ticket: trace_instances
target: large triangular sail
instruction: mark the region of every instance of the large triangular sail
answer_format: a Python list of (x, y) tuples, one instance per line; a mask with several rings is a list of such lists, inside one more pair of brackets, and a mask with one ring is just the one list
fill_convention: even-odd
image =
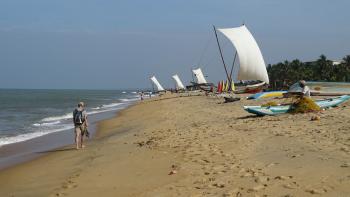
[(175, 81), (177, 90), (178, 89), (185, 89), (185, 87), (177, 74), (175, 75), (172, 76), (172, 77)]
[(207, 82), (202, 72), (201, 68), (196, 69), (192, 70), (197, 79), (197, 83), (200, 84), (207, 84)]
[(229, 28), (217, 29), (222, 33), (230, 40), (236, 49), (238, 54), (239, 60), (238, 80), (259, 80), (269, 84), (269, 79), (266, 68), (265, 62), (259, 47), (256, 41), (250, 32), (244, 24), (242, 26), (234, 28)]
[(153, 76), (150, 78), (151, 80), (157, 88), (158, 91), (164, 91), (164, 89), (158, 81), (155, 76)]

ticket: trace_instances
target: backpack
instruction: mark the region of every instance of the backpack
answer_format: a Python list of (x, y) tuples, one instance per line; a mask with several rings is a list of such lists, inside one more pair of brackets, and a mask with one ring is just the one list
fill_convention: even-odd
[(75, 109), (74, 114), (74, 123), (77, 124), (81, 124), (84, 122), (83, 118), (84, 120), (83, 115), (83, 111), (82, 111)]

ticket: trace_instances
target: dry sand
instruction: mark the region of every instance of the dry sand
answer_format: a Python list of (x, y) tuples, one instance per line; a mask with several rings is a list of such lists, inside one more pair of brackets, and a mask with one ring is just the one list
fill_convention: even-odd
[(84, 150), (77, 151), (69, 147), (56, 150), (43, 157), (5, 170), (0, 172), (0, 196), (136, 196), (350, 196), (350, 103), (319, 113), (320, 121), (310, 121), (312, 114), (270, 116), (258, 117), (249, 114), (242, 109), (242, 105), (255, 105), (266, 101), (251, 101), (243, 100), (238, 102), (223, 104), (221, 99), (215, 97), (196, 96), (192, 97), (165, 98), (145, 101), (120, 112), (118, 117), (100, 122), (97, 139), (91, 141)]

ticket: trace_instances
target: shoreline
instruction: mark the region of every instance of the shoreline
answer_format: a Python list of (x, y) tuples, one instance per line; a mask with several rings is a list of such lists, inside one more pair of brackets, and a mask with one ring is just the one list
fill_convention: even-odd
[(5, 170), (0, 173), (0, 196), (7, 196), (127, 196), (252, 196), (313, 196), (317, 195), (332, 196), (343, 196), (349, 193), (350, 173), (350, 149), (348, 128), (350, 124), (347, 120), (350, 118), (350, 103), (346, 103), (339, 107), (324, 111), (317, 114), (322, 118), (318, 121), (309, 121), (314, 114), (306, 114), (257, 117), (249, 114), (242, 109), (242, 105), (260, 104), (267, 101), (243, 100), (239, 102), (223, 104), (223, 99), (203, 96), (169, 98), (165, 96), (160, 99), (147, 100), (124, 109), (115, 117), (99, 122), (97, 129), (99, 133), (94, 140), (90, 141), (86, 149), (79, 151), (73, 151), (62, 149), (34, 160)]
[[(41, 157), (57, 149), (69, 147), (74, 145), (74, 134), (73, 129), (70, 129), (52, 133), (41, 136), (27, 140), (15, 143), (9, 144), (4, 145), (0, 147), (0, 171), (22, 164)], [(95, 138), (97, 133), (97, 126), (99, 122), (108, 119), (112, 118), (118, 115), (120, 111), (122, 111), (136, 104), (139, 101), (132, 101), (134, 102), (127, 103), (125, 108), (90, 115), (90, 118), (92, 115), (91, 123), (89, 127), (89, 131), (91, 135), (91, 139), (85, 138), (85, 142), (87, 143)]]

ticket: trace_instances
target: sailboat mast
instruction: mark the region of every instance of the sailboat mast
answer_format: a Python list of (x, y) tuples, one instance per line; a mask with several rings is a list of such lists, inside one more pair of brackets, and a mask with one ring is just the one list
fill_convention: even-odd
[(155, 90), (154, 85), (151, 81), (152, 89), (153, 92), (151, 93), (155, 93)]
[(220, 44), (218, 38), (216, 29), (214, 25), (213, 26), (214, 30), (216, 38), (216, 39), (218, 46), (222, 62), (223, 62), (224, 67), (227, 77), (228, 80), (230, 80), (230, 79), (227, 69), (223, 56)]
[(237, 52), (236, 50), (234, 57), (234, 58), (231, 69), (230, 73), (230, 77), (232, 80), (232, 76), (235, 62), (237, 54)]
[(232, 76), (235, 63), (235, 62), (237, 55), (237, 50), (236, 50), (233, 61), (230, 73), (230, 79), (229, 84), (230, 84), (229, 88), (231, 91), (232, 87)]

